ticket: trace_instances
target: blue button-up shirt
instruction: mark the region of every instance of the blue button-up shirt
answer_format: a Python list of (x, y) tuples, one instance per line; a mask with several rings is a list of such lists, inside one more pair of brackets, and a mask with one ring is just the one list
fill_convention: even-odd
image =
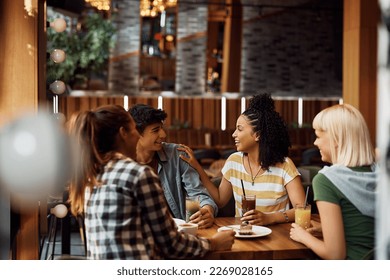
[(185, 220), (185, 197), (188, 196), (192, 197), (195, 196), (199, 196), (201, 207), (208, 205), (212, 206), (214, 210), (214, 216), (216, 216), (218, 212), (218, 207), (201, 181), (198, 172), (178, 156), (181, 154), (186, 154), (177, 150), (181, 145), (170, 143), (163, 143), (163, 148), (157, 152), (158, 166), (158, 173), (164, 193), (166, 199), (172, 213), (175, 218), (179, 218)]

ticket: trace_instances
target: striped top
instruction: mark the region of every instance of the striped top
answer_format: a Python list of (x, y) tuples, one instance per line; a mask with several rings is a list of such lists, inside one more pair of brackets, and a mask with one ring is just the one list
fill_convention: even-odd
[(270, 167), (269, 170), (257, 176), (254, 181), (254, 185), (252, 187), (252, 177), (245, 169), (243, 164), (244, 156), (243, 152), (237, 152), (230, 155), (222, 169), (223, 176), (231, 183), (235, 201), (236, 217), (242, 216), (242, 210), (241, 197), (243, 193), (241, 182), (242, 179), (246, 195), (256, 195), (256, 210), (266, 213), (271, 213), (279, 211), (285, 211), (290, 209), (289, 201), (287, 191), (285, 186), (296, 177), (300, 175), (295, 165), (290, 158), (287, 157), (283, 163), (279, 163), (275, 166)]

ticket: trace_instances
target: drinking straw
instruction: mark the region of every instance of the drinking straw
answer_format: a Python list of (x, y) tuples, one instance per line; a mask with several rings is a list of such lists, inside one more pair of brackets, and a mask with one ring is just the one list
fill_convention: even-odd
[(306, 191), (305, 199), (304, 208), (305, 209), (307, 205), (308, 194), (309, 190), (309, 186), (307, 186)]
[(246, 196), (244, 186), (242, 178), (241, 180), (241, 184), (244, 197), (245, 201), (246, 200)]

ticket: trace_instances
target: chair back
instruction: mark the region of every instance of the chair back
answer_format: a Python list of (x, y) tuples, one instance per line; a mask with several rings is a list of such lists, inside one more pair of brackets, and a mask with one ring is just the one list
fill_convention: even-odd
[[(218, 212), (217, 217), (234, 217), (235, 215), (235, 200), (233, 195), (232, 195), (228, 203), (223, 207), (218, 209)], [(211, 179), (211, 180), (215, 186), (219, 187), (222, 177), (218, 177)]]

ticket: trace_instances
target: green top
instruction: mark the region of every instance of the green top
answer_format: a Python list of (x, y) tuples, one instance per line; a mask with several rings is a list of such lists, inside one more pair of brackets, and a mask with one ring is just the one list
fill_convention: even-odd
[[(317, 201), (325, 201), (339, 205), (341, 209), (343, 219), (347, 253), (346, 259), (364, 259), (375, 246), (375, 219), (371, 217), (362, 214), (339, 189), (323, 174), (320, 173), (315, 176), (313, 180), (314, 200)], [(360, 167), (356, 168), (351, 168), (353, 171), (362, 172), (370, 171), (365, 167)]]

